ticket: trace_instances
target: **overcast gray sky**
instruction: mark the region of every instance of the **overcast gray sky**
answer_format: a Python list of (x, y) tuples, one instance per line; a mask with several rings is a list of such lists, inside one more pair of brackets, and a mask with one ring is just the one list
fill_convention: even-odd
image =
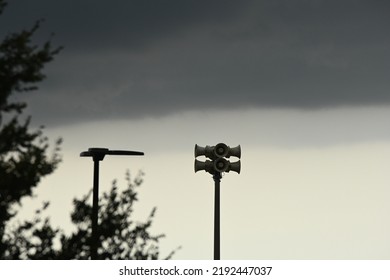
[[(258, 1), (201, 0), (133, 1), (13, 0), (0, 18), (0, 35), (29, 27), (39, 18), (46, 19), (35, 38), (42, 43), (54, 32), (53, 43), (65, 48), (46, 69), (47, 78), (38, 91), (16, 97), (28, 102), (34, 125), (46, 124), (45, 133), (52, 139), (62, 135), (64, 161), (56, 172), (43, 181), (37, 192), (39, 200), (51, 200), (50, 214), (54, 224), (71, 230), (69, 216), (73, 196), (81, 196), (90, 190), (92, 182), (92, 160), (78, 157), (80, 152), (90, 147), (102, 147), (145, 151), (144, 158), (108, 158), (101, 164), (101, 190), (107, 189), (114, 178), (122, 179), (127, 167), (134, 175), (140, 168), (146, 173), (145, 182), (140, 190), (140, 203), (136, 210), (140, 219), (146, 218), (153, 205), (158, 207), (153, 231), (167, 234), (161, 245), (163, 255), (180, 245), (184, 248), (173, 257), (177, 259), (210, 259), (212, 255), (213, 182), (209, 174), (193, 172), (193, 145), (212, 145), (223, 142), (231, 146), (242, 145), (242, 174), (226, 174), (222, 180), (221, 203), (222, 259), (390, 259), (390, 203), (390, 177), (388, 172), (390, 164), (390, 96), (389, 92), (390, 46), (390, 2), (375, 0), (270, 0)], [(26, 201), (23, 215), (27, 216), (40, 205)]]
[(390, 102), (388, 77), (390, 40), (388, 34), (390, 3), (386, 1), (371, 1), (367, 0), (343, 1), (300, 0), (296, 1), (275, 0), (269, 1), (176, 0), (164, 1), (58, 1), (40, 0), (34, 1), (12, 0), (0, 23), (10, 31), (31, 26), (36, 19), (42, 18), (47, 19), (37, 37), (43, 40), (49, 37), (51, 32), (55, 32), (54, 43), (66, 48), (47, 69), (48, 79), (39, 92), (33, 93), (29, 100), (31, 112), (38, 122), (70, 123), (99, 119), (166, 115), (180, 111), (214, 108), (242, 108), (287, 107), (308, 109), (339, 106), (353, 106), (386, 104)]

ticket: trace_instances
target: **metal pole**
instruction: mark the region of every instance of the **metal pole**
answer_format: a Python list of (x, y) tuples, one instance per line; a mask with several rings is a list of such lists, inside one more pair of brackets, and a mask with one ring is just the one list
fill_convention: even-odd
[(106, 155), (136, 155), (140, 156), (145, 154), (142, 152), (133, 151), (115, 150), (110, 150), (106, 148), (89, 148), (88, 151), (81, 152), (80, 155), (82, 157), (92, 157), (94, 162), (93, 192), (92, 218), (91, 216), (92, 229), (90, 245), (90, 251), (91, 259), (94, 260), (98, 259), (97, 250), (99, 246), (98, 221), (99, 203), (99, 161), (102, 161)]
[(98, 241), (99, 239), (97, 231), (98, 223), (98, 214), (99, 204), (98, 206), (99, 200), (98, 201), (99, 193), (99, 159), (94, 159), (94, 170), (93, 191), (93, 198), (92, 219), (92, 228), (91, 249), (91, 257), (92, 261), (97, 259), (97, 255)]
[(215, 200), (214, 207), (215, 205), (214, 214), (214, 260), (220, 260), (220, 184), (221, 174), (220, 172), (216, 172), (213, 176), (213, 177), (215, 184)]

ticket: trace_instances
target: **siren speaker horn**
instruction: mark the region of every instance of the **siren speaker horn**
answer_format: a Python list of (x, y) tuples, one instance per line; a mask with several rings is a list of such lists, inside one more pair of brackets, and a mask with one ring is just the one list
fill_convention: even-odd
[(201, 170), (205, 170), (205, 162), (200, 161), (195, 159), (194, 167), (195, 173)]
[(195, 157), (196, 157), (200, 156), (205, 155), (206, 149), (205, 147), (202, 147), (196, 144), (195, 146), (195, 150), (194, 151)]
[(239, 158), (241, 158), (241, 149), (240, 145), (236, 146), (238, 147), (230, 148), (228, 153), (227, 156), (228, 157), (233, 156)]
[(194, 166), (195, 173), (196, 172), (201, 170), (205, 170), (206, 172), (213, 173), (213, 163), (211, 161), (207, 160), (204, 162), (200, 161), (195, 159)]
[(226, 172), (233, 171), (239, 174), (241, 169), (241, 162), (239, 161), (235, 162), (230, 163), (229, 167), (226, 171)]
[(195, 157), (201, 156), (205, 156), (211, 159), (215, 159), (216, 157), (214, 153), (214, 146), (207, 146), (203, 147), (196, 145), (195, 146), (195, 153), (194, 151)]
[(219, 158), (214, 161), (214, 170), (218, 172), (225, 172), (229, 167), (229, 161), (227, 161), (227, 160), (223, 158)]
[(220, 143), (215, 146), (213, 152), (214, 150), (214, 155), (217, 157), (223, 158), (221, 157), (226, 157), (229, 151), (229, 147), (225, 144), (224, 143)]

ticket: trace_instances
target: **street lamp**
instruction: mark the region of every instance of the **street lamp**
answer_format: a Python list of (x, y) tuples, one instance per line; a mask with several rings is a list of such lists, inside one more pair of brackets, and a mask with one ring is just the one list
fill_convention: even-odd
[(106, 155), (114, 155), (141, 156), (145, 154), (142, 152), (133, 151), (115, 150), (111, 150), (104, 148), (89, 148), (88, 151), (81, 152), (80, 155), (82, 157), (92, 157), (94, 164), (93, 190), (93, 196), (92, 219), (92, 235), (90, 247), (91, 249), (91, 259), (93, 260), (97, 259), (97, 252), (99, 237), (97, 232), (98, 220), (98, 214), (99, 204), (98, 206), (99, 198), (99, 162), (103, 160)]
[[(222, 142), (214, 146), (210, 146), (202, 147), (195, 144), (195, 159), (194, 168), (195, 172), (202, 170), (204, 170), (212, 175), (215, 183), (215, 192), (214, 215), (214, 260), (220, 260), (220, 182), (223, 172), (228, 172), (232, 171), (240, 173), (241, 167), (241, 161), (231, 162), (225, 158), (236, 157), (241, 159), (241, 148), (239, 144), (237, 147), (231, 148)], [(196, 159), (199, 156), (204, 156), (210, 159), (203, 162)]]

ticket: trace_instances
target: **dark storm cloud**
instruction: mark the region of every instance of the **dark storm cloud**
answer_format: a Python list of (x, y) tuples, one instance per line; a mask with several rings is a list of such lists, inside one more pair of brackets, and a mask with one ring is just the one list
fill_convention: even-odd
[(39, 91), (29, 97), (32, 114), (46, 120), (70, 121), (103, 118), (155, 116), (172, 112), (213, 108), (270, 107), (307, 108), (311, 109), (336, 106), (352, 106), (386, 104), (390, 103), (388, 75), (390, 64), (390, 42), (388, 34), (390, 5), (388, 1), (333, 1), (307, 0), (291, 1), (283, 0), (261, 1), (109, 1), (22, 1), (13, 0), (0, 23), (6, 21), (8, 27), (19, 28), (27, 25), (37, 18), (47, 18), (44, 27), (39, 35), (43, 37), (51, 31), (56, 33), (54, 40), (66, 48), (48, 68), (48, 79)]
[(73, 50), (77, 48), (88, 51), (103, 48), (125, 48), (136, 49), (144, 48), (161, 40), (167, 39), (181, 31), (189, 28), (193, 25), (200, 23), (204, 24), (228, 20), (240, 11), (246, 5), (233, 0), (217, 0), (209, 1), (187, 0), (152, 1), (138, 0), (114, 0), (110, 1), (82, 0), (57, 1), (45, 0), (28, 1), (14, 0), (9, 6), (9, 11), (6, 16), (8, 21), (17, 20), (12, 24), (15, 26), (24, 27), (38, 19), (43, 18), (48, 22), (46, 28), (53, 30), (64, 44)]

